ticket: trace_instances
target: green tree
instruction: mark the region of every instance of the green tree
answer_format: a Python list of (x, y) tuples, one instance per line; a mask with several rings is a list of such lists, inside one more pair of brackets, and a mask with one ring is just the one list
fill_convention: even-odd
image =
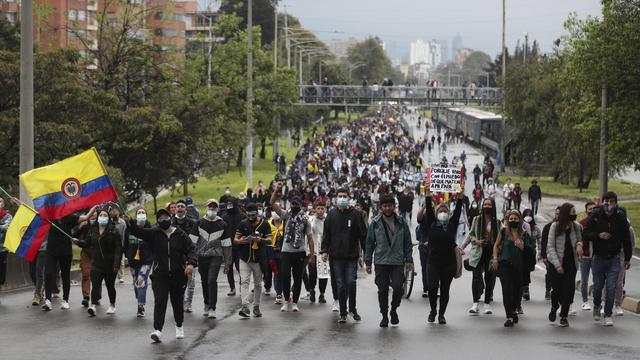
[(352, 81), (357, 82), (363, 80), (367, 80), (371, 85), (374, 81), (379, 83), (385, 78), (392, 78), (395, 72), (392, 66), (391, 61), (388, 57), (382, 46), (382, 41), (377, 37), (370, 37), (356, 44), (349, 48), (347, 52), (347, 56), (348, 62), (352, 64), (363, 63), (365, 65), (353, 71)]

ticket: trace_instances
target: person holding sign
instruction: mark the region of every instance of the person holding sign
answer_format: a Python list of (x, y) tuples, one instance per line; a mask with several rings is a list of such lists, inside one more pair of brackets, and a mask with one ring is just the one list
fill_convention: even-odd
[[(429, 254), (427, 260), (428, 286), (428, 293), (431, 310), (428, 316), (428, 322), (433, 324), (437, 313), (438, 317), (438, 323), (442, 325), (446, 324), (445, 314), (449, 299), (450, 286), (456, 272), (457, 262), (455, 251), (457, 230), (463, 205), (464, 196), (458, 196), (453, 214), (450, 213), (450, 209), (446, 202), (441, 204), (434, 210), (430, 190), (425, 200), (425, 206), (420, 210), (418, 217), (423, 235), (429, 237), (428, 246)], [(440, 293), (440, 308), (438, 312), (438, 289)], [(464, 185), (458, 184), (461, 194), (464, 190)]]

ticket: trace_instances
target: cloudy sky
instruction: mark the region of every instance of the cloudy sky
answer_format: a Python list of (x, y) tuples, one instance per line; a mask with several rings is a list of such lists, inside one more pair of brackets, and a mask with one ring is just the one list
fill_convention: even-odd
[[(463, 46), (484, 51), (493, 57), (499, 52), (501, 41), (502, 1), (498, 0), (322, 0), (281, 0), (280, 11), (285, 10), (300, 19), (304, 27), (313, 31), (325, 42), (352, 37), (361, 39), (369, 35), (376, 35), (383, 39), (392, 56), (397, 56), (408, 52), (410, 42), (417, 39), (429, 40), (434, 39), (450, 40), (459, 33), (463, 40)], [(564, 33), (563, 24), (570, 12), (575, 12), (582, 17), (589, 15), (599, 16), (601, 8), (599, 0), (507, 0), (507, 45), (512, 48), (518, 39), (523, 39), (525, 32), (529, 34), (530, 41), (534, 39), (540, 43), (543, 51), (549, 51), (553, 45), (553, 41)]]

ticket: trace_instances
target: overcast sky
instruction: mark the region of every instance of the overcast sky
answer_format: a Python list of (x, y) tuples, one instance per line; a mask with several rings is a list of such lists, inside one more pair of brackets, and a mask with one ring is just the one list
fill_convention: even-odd
[[(313, 31), (323, 40), (328, 43), (335, 39), (353, 37), (361, 39), (369, 35), (376, 35), (384, 40), (389, 50), (408, 51), (410, 41), (418, 39), (437, 39), (450, 40), (457, 34), (462, 35), (464, 47), (485, 51), (493, 57), (499, 52), (501, 41), (502, 1), (498, 0), (289, 0), (282, 0), (278, 10), (284, 11), (286, 5), (287, 12), (299, 18), (304, 27)], [(599, 16), (601, 8), (599, 0), (507, 0), (507, 45), (512, 49), (518, 39), (523, 39), (526, 31), (530, 40), (538, 40), (543, 51), (549, 51), (553, 45), (553, 41), (564, 33), (563, 24), (569, 13), (576, 12), (582, 17), (589, 15)]]

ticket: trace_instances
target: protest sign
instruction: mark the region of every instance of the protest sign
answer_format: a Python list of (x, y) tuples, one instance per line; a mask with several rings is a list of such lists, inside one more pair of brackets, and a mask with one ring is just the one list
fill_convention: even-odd
[(461, 192), (461, 170), (456, 167), (430, 166), (427, 170), (427, 182), (429, 191), (434, 192), (445, 192), (443, 193)]

